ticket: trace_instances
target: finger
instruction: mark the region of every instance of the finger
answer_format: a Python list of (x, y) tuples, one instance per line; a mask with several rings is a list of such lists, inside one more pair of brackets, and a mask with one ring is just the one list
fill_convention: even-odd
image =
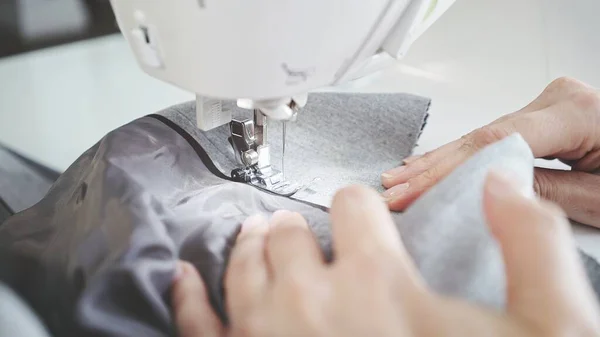
[(178, 274), (174, 283), (172, 293), (172, 299), (176, 323), (180, 336), (185, 337), (221, 337), (225, 335), (223, 326), (211, 307), (207, 293), (207, 290), (200, 276), (196, 270), (191, 264), (184, 262), (178, 262)]
[(420, 173), (433, 166), (448, 156), (454, 153), (462, 144), (463, 140), (459, 139), (450, 143), (446, 144), (435, 150), (418, 157), (419, 158), (412, 158), (410, 157), (404, 160), (405, 165), (384, 172), (381, 177), (383, 186), (389, 188), (406, 182), (410, 178)]
[(600, 176), (595, 175), (583, 172), (554, 170), (541, 168), (536, 168), (534, 188), (537, 194), (542, 198), (558, 204), (572, 220), (595, 227), (600, 227), (600, 210), (597, 205), (600, 205)]
[[(372, 277), (377, 277), (376, 273), (394, 273), (398, 272), (402, 274), (401, 280), (406, 289), (426, 288), (413, 262), (403, 246), (397, 229), (385, 204), (376, 192), (366, 187), (360, 186), (352, 186), (339, 191), (334, 198), (330, 212), (332, 225), (335, 259), (334, 266), (344, 266), (344, 261), (350, 261), (352, 268), (359, 268), (355, 272), (364, 273), (363, 268), (373, 267), (370, 273)], [(377, 260), (381, 263), (373, 263)]]
[(572, 313), (581, 313), (581, 309), (597, 312), (591, 300), (594, 296), (587, 280), (566, 220), (559, 209), (548, 204), (541, 204), (534, 198), (523, 193), (523, 189), (514, 186), (514, 182), (492, 172), (486, 181), (484, 206), (490, 229), (500, 244), (505, 264), (507, 280), (508, 311), (522, 317), (540, 324), (563, 317), (572, 318)]
[(506, 124), (490, 125), (474, 131), (459, 140), (459, 146), (454, 145), (448, 149), (449, 154), (431, 166), (424, 157), (409, 165), (400, 178), (395, 178), (399, 181), (407, 180), (404, 184), (397, 185), (383, 193), (390, 209), (394, 211), (401, 211), (405, 209), (424, 192), (444, 178), (460, 165), (481, 149), (488, 145), (498, 141), (514, 133), (514, 129), (511, 124), (505, 123)]
[[(520, 115), (497, 124), (493, 124), (480, 129), (464, 137), (462, 147), (444, 160), (413, 177), (409, 178), (405, 184), (398, 185), (384, 193), (391, 210), (402, 211), (421, 195), (425, 191), (436, 184), (475, 153), (490, 144), (500, 140), (515, 132), (519, 132), (530, 146), (536, 157), (546, 156), (559, 153), (565, 149), (580, 148), (581, 140), (569, 131), (573, 123), (577, 123), (578, 118), (574, 118), (575, 121), (565, 118), (564, 105), (558, 104), (546, 109)], [(418, 161), (406, 168), (402, 175), (410, 175), (414, 171), (410, 167), (417, 167)], [(554, 136), (549, 138), (547, 134), (551, 134)]]
[(304, 218), (299, 214), (286, 211), (278, 211), (273, 216), (270, 223), (271, 227), (268, 235), (267, 244), (267, 256), (274, 279), (280, 277), (292, 274), (296, 276), (309, 277), (320, 268), (324, 266), (323, 258), (318, 245)]
[(471, 156), (474, 150), (468, 149), (458, 151), (456, 155), (450, 156), (422, 173), (404, 183), (395, 186), (385, 191), (383, 196), (388, 205), (389, 209), (393, 211), (403, 211), (417, 199), (421, 195), (453, 171), (457, 167)]
[(366, 187), (360, 186), (351, 186), (342, 190), (335, 195), (330, 212), (336, 258), (341, 258), (347, 254), (351, 255), (361, 251), (391, 251), (398, 252), (403, 249), (397, 229), (385, 204), (376, 192)]
[(411, 163), (422, 157), (422, 155), (413, 155), (408, 157), (403, 160), (403, 164), (405, 164), (406, 165)]
[[(441, 148), (409, 164), (387, 172), (382, 177), (382, 184), (391, 190), (384, 196), (390, 200), (390, 209), (400, 211), (404, 209), (428, 188), (435, 184), (476, 151), (515, 132), (519, 132), (530, 146), (534, 155), (538, 157), (556, 156), (564, 158), (563, 154), (568, 154), (569, 159), (580, 158), (592, 150), (595, 143), (586, 139), (586, 135), (597, 133), (590, 129), (595, 123), (590, 120), (590, 114), (585, 107), (594, 104), (597, 97), (589, 94), (590, 88), (577, 81), (563, 78), (554, 82), (532, 103), (518, 112), (501, 118), (489, 125), (473, 132), (459, 140), (449, 144), (442, 150)], [(589, 159), (592, 164), (596, 163), (595, 157)], [(564, 99), (576, 94), (578, 98)], [(572, 130), (578, 130), (575, 134)]]
[(229, 312), (232, 318), (238, 315), (244, 315), (249, 310), (259, 303), (268, 285), (268, 268), (265, 257), (265, 250), (266, 238), (268, 231), (268, 222), (262, 216), (254, 216), (247, 219), (244, 223), (231, 254), (225, 278), (225, 287), (227, 294), (227, 304)]
[[(500, 140), (503, 137), (516, 131), (512, 124), (512, 120), (519, 118), (521, 114), (532, 112), (546, 108), (556, 101), (553, 94), (556, 90), (552, 88), (546, 90), (530, 104), (518, 111), (501, 117), (490, 124), (493, 128), (485, 127), (470, 134), (462, 138), (449, 143), (435, 150), (424, 155), (414, 156), (409, 157), (403, 160), (404, 166), (399, 167), (386, 172), (382, 176), (383, 187), (389, 188), (407, 181), (411, 178), (424, 172), (450, 155), (455, 155), (460, 148), (466, 143), (479, 143), (486, 145), (492, 142)], [(488, 139), (489, 141), (474, 139), (472, 138), (481, 138)], [(407, 166), (414, 163), (418, 162), (407, 170)]]

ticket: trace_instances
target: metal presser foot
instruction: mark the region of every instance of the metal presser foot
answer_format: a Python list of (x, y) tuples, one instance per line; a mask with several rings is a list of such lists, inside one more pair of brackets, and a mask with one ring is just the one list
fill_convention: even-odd
[(269, 145), (267, 143), (267, 125), (266, 116), (259, 111), (255, 109), (253, 121), (249, 119), (244, 121), (232, 120), (230, 124), (231, 135), (229, 139), (235, 153), (237, 162), (242, 166), (232, 171), (232, 178), (237, 181), (250, 184), (260, 189), (279, 195), (288, 197), (293, 195), (301, 189), (301, 186), (286, 180), (281, 172), (272, 167), (271, 162)]

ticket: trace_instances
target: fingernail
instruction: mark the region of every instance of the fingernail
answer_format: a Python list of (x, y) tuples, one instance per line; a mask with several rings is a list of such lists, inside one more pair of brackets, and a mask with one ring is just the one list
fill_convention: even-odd
[(405, 183), (403, 184), (397, 185), (389, 189), (382, 194), (386, 201), (391, 202), (389, 201), (396, 200), (401, 197), (406, 192), (409, 187), (409, 183)]
[(404, 171), (406, 170), (406, 166), (400, 166), (393, 169), (387, 171), (382, 174), (382, 178), (385, 179), (391, 179), (399, 175)]
[(518, 178), (514, 175), (503, 171), (491, 170), (488, 176), (487, 189), (490, 194), (499, 199), (506, 199), (514, 197), (534, 198), (534, 194), (533, 189), (529, 186), (525, 184), (520, 184)]
[(259, 226), (265, 222), (265, 220), (263, 216), (259, 214), (260, 215), (255, 215), (248, 218), (243, 222), (241, 230), (243, 232), (247, 232)]
[(404, 164), (408, 164), (413, 162), (423, 156), (421, 155), (412, 155), (412, 156), (405, 158), (403, 161)]

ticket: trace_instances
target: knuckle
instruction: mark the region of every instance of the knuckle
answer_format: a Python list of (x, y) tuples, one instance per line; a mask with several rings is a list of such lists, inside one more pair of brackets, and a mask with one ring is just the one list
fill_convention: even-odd
[(486, 146), (501, 140), (510, 134), (510, 132), (504, 128), (493, 125), (487, 125), (489, 126), (482, 127), (463, 137), (463, 143), (462, 150), (471, 153), (475, 152), (481, 149)]
[(578, 88), (583, 86), (581, 82), (571, 77), (565, 76), (557, 78), (548, 85), (548, 89), (567, 89)]
[(533, 185), (535, 193), (541, 198), (550, 200), (554, 200), (553, 196), (555, 192), (553, 185), (549, 180), (546, 175), (542, 173), (537, 172), (534, 175), (534, 180)]
[(421, 168), (425, 168), (432, 167), (436, 164), (435, 155), (435, 151), (431, 151), (426, 153), (414, 162), (410, 163), (417, 167)]
[(427, 165), (430, 164), (432, 164), (432, 159), (435, 154), (436, 150), (432, 150), (434, 151), (429, 151), (425, 153), (417, 159), (419, 161)]
[(439, 180), (440, 180), (442, 176), (442, 172), (438, 166), (432, 166), (432, 167), (423, 172), (423, 173), (411, 181), (410, 180), (409, 185), (417, 185), (421, 187), (429, 187), (434, 184)]
[[(548, 175), (542, 171), (537, 171), (534, 175), (533, 187), (535, 192), (541, 199), (553, 202), (561, 202), (561, 190), (554, 180), (550, 179)], [(547, 203), (541, 203), (546, 204), (551, 208), (556, 208), (553, 204)]]
[(591, 89), (586, 84), (571, 77), (560, 77), (551, 82), (545, 89), (541, 96), (537, 99), (545, 100), (548, 103), (555, 103), (564, 100), (568, 100), (571, 94), (579, 92), (584, 91)]

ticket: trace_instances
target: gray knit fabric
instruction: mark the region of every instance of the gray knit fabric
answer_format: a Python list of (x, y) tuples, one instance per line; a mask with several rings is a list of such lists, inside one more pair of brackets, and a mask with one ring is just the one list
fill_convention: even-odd
[[(402, 159), (410, 155), (426, 121), (430, 100), (422, 97), (406, 94), (366, 94), (318, 93), (310, 96), (307, 106), (300, 111), (297, 121), (287, 123), (286, 152), (285, 172), (287, 177), (309, 188), (303, 190), (292, 198), (325, 206), (329, 205), (333, 196), (341, 187), (353, 184), (366, 184), (382, 191), (380, 180), (381, 173), (399, 165)], [(238, 167), (232, 150), (227, 141), (230, 134), (228, 125), (205, 133), (197, 130), (195, 116), (195, 105), (191, 103), (172, 107), (160, 113), (171, 119), (193, 136), (225, 174)], [(268, 130), (272, 161), (276, 168), (281, 168), (282, 140), (282, 122), (270, 122)], [(233, 103), (226, 103), (223, 108), (232, 110), (234, 116), (241, 118), (253, 118), (248, 112), (238, 108)]]

